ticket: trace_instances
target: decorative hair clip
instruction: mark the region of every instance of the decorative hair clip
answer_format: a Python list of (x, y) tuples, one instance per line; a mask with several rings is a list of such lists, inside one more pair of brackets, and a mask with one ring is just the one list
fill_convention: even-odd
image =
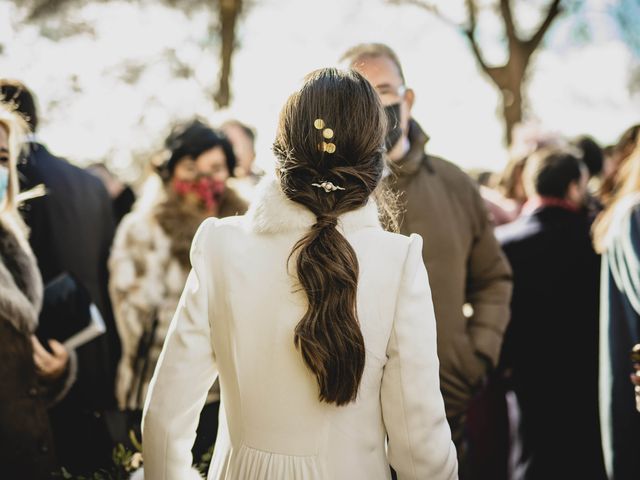
[(338, 186), (334, 185), (332, 182), (328, 181), (321, 181), (321, 183), (316, 183), (310, 184), (313, 186), (318, 188), (322, 188), (327, 193), (331, 193), (340, 190), (344, 191), (346, 189), (345, 188)]
[[(324, 120), (319, 118), (314, 121), (314, 127), (318, 130), (322, 130), (322, 134), (323, 138), (327, 140), (331, 140), (334, 136), (334, 131), (330, 128), (326, 127)], [(336, 151), (336, 147), (335, 143), (322, 141), (317, 147), (319, 151), (324, 152), (331, 154)]]

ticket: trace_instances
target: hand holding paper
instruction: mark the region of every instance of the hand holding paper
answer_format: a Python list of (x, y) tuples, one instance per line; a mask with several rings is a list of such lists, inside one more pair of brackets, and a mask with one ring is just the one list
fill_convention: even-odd
[(69, 359), (69, 354), (67, 350), (62, 344), (55, 340), (49, 340), (49, 345), (53, 353), (49, 353), (40, 342), (34, 334), (31, 337), (33, 348), (33, 356), (36, 367), (36, 371), (39, 377), (47, 381), (53, 381), (59, 379), (66, 369)]

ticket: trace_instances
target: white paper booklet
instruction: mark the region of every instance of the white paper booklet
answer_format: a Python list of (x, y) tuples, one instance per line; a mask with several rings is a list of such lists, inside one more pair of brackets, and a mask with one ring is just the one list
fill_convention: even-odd
[(87, 343), (100, 335), (104, 334), (107, 331), (101, 314), (95, 304), (90, 305), (91, 322), (87, 327), (68, 338), (63, 344), (67, 350), (73, 350)]

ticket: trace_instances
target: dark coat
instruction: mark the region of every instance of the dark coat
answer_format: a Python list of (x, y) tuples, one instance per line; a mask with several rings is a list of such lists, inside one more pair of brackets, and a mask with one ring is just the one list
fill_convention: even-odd
[(23, 190), (43, 183), (47, 191), (46, 195), (29, 201), (23, 210), (23, 216), (30, 230), (30, 241), (45, 283), (63, 272), (72, 273), (85, 286), (104, 317), (107, 330), (106, 334), (78, 348), (77, 352), (79, 364), (78, 381), (67, 397), (51, 414), (60, 460), (64, 465), (72, 467), (77, 461), (90, 470), (100, 463), (109, 461), (110, 449), (97, 432), (102, 427), (98, 421), (99, 411), (115, 406), (114, 389), (115, 370), (121, 353), (108, 293), (108, 274), (106, 265), (114, 231), (114, 224), (111, 201), (105, 187), (99, 179), (63, 159), (53, 156), (42, 144), (32, 143), (28, 155), (19, 167)]
[(636, 411), (633, 387), (629, 378), (632, 368), (630, 353), (633, 345), (640, 342), (640, 207), (637, 203), (640, 199), (631, 197), (636, 205), (621, 201), (616, 213), (620, 213), (618, 221), (610, 227), (612, 234), (603, 258), (602, 296), (601, 347), (600, 367), (601, 411), (602, 424), (605, 456), (607, 460), (611, 480), (634, 480), (640, 477), (640, 413)]
[(509, 377), (521, 411), (519, 435), (523, 448), (520, 467), (524, 469), (522, 479), (604, 479), (604, 474), (600, 443), (597, 407), (597, 378), (599, 259), (592, 246), (588, 219), (585, 215), (555, 206), (546, 206), (509, 224), (496, 228), (496, 234), (513, 268), (514, 287), (511, 307), (512, 317), (505, 336), (500, 366)]
[(112, 200), (112, 204), (115, 224), (117, 226), (120, 222), (124, 216), (130, 212), (134, 205), (136, 200), (136, 196), (134, 192), (131, 187), (126, 185), (120, 194)]
[[(400, 229), (403, 234), (418, 233), (424, 238), (423, 258), (428, 271), (436, 315), (441, 386), (447, 414), (456, 446), (460, 449), (466, 411), (483, 378), (497, 362), (505, 329), (509, 318), (509, 303), (511, 291), (511, 271), (494, 234), (484, 203), (473, 180), (452, 163), (425, 153), (424, 149), (428, 138), (416, 122), (412, 121), (409, 134), (410, 150), (404, 158), (392, 164), (392, 173), (386, 181), (394, 191), (399, 192), (403, 213), (400, 219)], [(463, 305), (468, 303), (473, 307), (473, 314), (469, 319), (463, 314)]]
[(33, 350), (30, 338), (37, 326), (38, 314), (42, 298), (42, 282), (33, 256), (29, 250), (26, 240), (21, 241), (19, 231), (4, 219), (0, 221), (0, 459), (0, 477), (10, 479), (39, 480), (49, 479), (51, 474), (57, 467), (47, 407), (66, 392), (73, 381), (74, 369), (70, 368), (56, 384), (45, 384), (37, 377), (33, 357)]

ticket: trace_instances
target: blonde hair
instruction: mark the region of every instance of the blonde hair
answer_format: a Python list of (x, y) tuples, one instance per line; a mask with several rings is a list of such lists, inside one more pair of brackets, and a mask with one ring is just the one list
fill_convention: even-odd
[(595, 248), (598, 253), (603, 253), (607, 250), (606, 240), (610, 230), (614, 224), (613, 220), (616, 209), (621, 202), (632, 194), (640, 194), (640, 142), (637, 142), (633, 151), (621, 168), (618, 176), (619, 180), (614, 194), (611, 198), (606, 208), (598, 217), (594, 223), (593, 230), (594, 244)]
[(19, 185), (17, 171), (17, 164), (20, 150), (27, 131), (28, 131), (26, 123), (20, 115), (8, 104), (0, 102), (0, 128), (4, 129), (8, 137), (9, 161), (8, 170), (9, 170), (7, 191), (5, 196), (0, 205), (0, 213), (9, 215), (19, 217), (17, 210), (19, 203)]

